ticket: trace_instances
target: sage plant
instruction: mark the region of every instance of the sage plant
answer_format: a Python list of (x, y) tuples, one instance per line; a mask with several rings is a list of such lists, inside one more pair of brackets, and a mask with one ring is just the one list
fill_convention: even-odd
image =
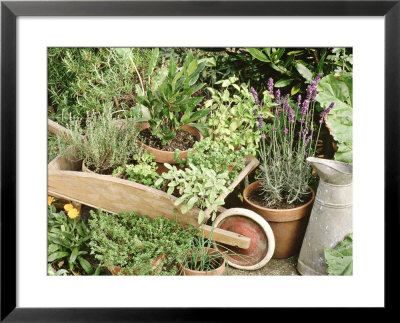
[(262, 116), (258, 119), (262, 128), (261, 141), (259, 150), (261, 162), (260, 167), (262, 171), (257, 177), (262, 180), (262, 192), (265, 203), (268, 207), (274, 207), (283, 202), (290, 204), (297, 202), (303, 202), (310, 193), (309, 184), (311, 177), (311, 168), (306, 161), (307, 156), (314, 156), (320, 130), (327, 114), (333, 107), (334, 102), (320, 114), (320, 119), (316, 130), (314, 120), (317, 91), (317, 85), (322, 75), (318, 74), (307, 88), (305, 100), (299, 94), (295, 103), (289, 103), (289, 95), (282, 96), (279, 89), (273, 94), (273, 80), (268, 81), (269, 100), (275, 102), (274, 114), (275, 116), (272, 127), (262, 127)]

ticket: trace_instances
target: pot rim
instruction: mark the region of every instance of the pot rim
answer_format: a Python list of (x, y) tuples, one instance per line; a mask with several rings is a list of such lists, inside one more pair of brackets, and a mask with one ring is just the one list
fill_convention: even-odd
[(221, 255), (221, 259), (223, 260), (221, 265), (213, 270), (205, 271), (194, 270), (190, 269), (181, 263), (180, 266), (183, 274), (184, 270), (185, 271), (196, 274), (206, 273), (204, 274), (209, 275), (212, 273), (222, 271), (223, 273), (224, 269), (220, 269), (226, 267), (226, 261), (225, 257), (222, 256), (222, 252), (220, 250), (210, 247), (209, 250), (213, 252), (215, 252)]
[(246, 202), (250, 205), (258, 209), (279, 213), (295, 212), (308, 207), (311, 203), (312, 204), (315, 198), (315, 193), (313, 189), (309, 186), (309, 190), (310, 190), (312, 195), (310, 200), (304, 204), (295, 208), (285, 209), (275, 209), (261, 206), (254, 203), (249, 200), (248, 197), (249, 191), (253, 188), (258, 185), (260, 185), (263, 180), (258, 180), (248, 185), (243, 191), (243, 197)]
[[(166, 151), (162, 150), (149, 146), (142, 142), (138, 139), (138, 143), (142, 145), (144, 148), (149, 149), (150, 149), (150, 154), (152, 149), (162, 154), (174, 155), (175, 152), (173, 151)], [(189, 127), (195, 130), (198, 134), (198, 136), (195, 135), (195, 137), (199, 140), (201, 140), (203, 137), (204, 136), (202, 132), (195, 127), (192, 126), (188, 124), (184, 125), (179, 128), (181, 129), (184, 127)], [(141, 123), (141, 130), (143, 130), (149, 128), (150, 128), (150, 124), (146, 121), (146, 122)], [(190, 148), (186, 150), (180, 150), (179, 155), (181, 157), (182, 157), (181, 154), (186, 153), (191, 149), (193, 149), (194, 148)]]

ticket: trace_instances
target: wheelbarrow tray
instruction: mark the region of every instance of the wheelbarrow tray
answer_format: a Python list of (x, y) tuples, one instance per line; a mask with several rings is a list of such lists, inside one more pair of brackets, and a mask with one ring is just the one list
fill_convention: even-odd
[[(151, 218), (162, 216), (172, 220), (179, 220), (185, 225), (199, 226), (198, 220), (199, 208), (194, 207), (183, 215), (179, 207), (174, 205), (177, 197), (169, 195), (163, 191), (130, 181), (111, 176), (92, 173), (82, 172), (82, 161), (74, 161), (58, 156), (48, 164), (48, 191), (49, 195), (64, 199), (78, 202), (96, 208), (100, 208), (107, 212), (117, 214), (123, 211), (134, 211), (139, 215), (145, 215)], [(250, 244), (250, 239), (242, 235), (220, 229), (214, 228), (212, 239), (219, 242), (247, 249)], [(246, 160), (245, 168), (239, 174), (236, 180), (229, 185), (229, 189), (234, 189), (248, 174), (258, 166), (259, 162), (256, 158), (249, 156)], [(208, 238), (211, 231), (211, 226), (203, 224), (210, 216), (212, 209), (205, 210), (205, 217), (200, 227)], [(228, 193), (220, 196), (223, 200), (227, 197)], [(219, 211), (226, 210), (220, 206)]]

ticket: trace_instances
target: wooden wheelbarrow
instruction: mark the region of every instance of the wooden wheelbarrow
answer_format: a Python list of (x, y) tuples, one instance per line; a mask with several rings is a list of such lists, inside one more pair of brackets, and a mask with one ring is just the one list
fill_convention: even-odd
[[(172, 220), (178, 219), (185, 225), (192, 225), (201, 229), (205, 237), (209, 238), (212, 227), (205, 224), (211, 213), (211, 208), (205, 210), (205, 216), (203, 221), (199, 226), (198, 219), (199, 209), (194, 207), (185, 214), (181, 213), (180, 208), (173, 205), (177, 198), (159, 190), (141, 184), (107, 175), (103, 175), (92, 173), (82, 172), (82, 161), (74, 161), (58, 156), (48, 164), (48, 194), (55, 197), (73, 201), (106, 211), (110, 213), (117, 214), (123, 211), (134, 211), (139, 215), (145, 215), (151, 218), (162, 216)], [(245, 255), (251, 248), (253, 238), (240, 233), (215, 227), (212, 236), (213, 241), (235, 248), (235, 252), (241, 251)], [(259, 268), (269, 261), (272, 256), (274, 249), (273, 235), (266, 221), (257, 214), (249, 210), (243, 209), (236, 209), (236, 214), (242, 213), (241, 217), (247, 217), (251, 212), (253, 217), (252, 222), (257, 222), (265, 234), (264, 240), (268, 242), (268, 247), (261, 258), (247, 266), (240, 266), (250, 270)], [(258, 166), (259, 162), (256, 158), (250, 157), (246, 159), (246, 165), (234, 182), (228, 188), (233, 189), (252, 171)], [(48, 130), (52, 133), (58, 135), (68, 134), (69, 130), (48, 119)], [(217, 218), (227, 213), (234, 215), (221, 206), (218, 210), (220, 214)], [(220, 198), (225, 199), (228, 194), (222, 194)], [(266, 223), (268, 228), (264, 229)], [(230, 264), (235, 267), (234, 263)]]

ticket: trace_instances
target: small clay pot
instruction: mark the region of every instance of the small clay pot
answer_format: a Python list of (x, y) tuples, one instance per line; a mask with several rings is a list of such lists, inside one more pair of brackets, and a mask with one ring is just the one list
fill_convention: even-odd
[[(174, 159), (174, 152), (167, 151), (163, 151), (149, 146), (139, 141), (139, 145), (140, 144), (145, 148), (147, 152), (153, 154), (155, 157), (154, 161), (159, 163), (178, 164)], [(199, 140), (203, 137), (202, 133), (196, 128), (188, 125), (183, 125), (185, 126), (180, 127), (180, 130), (187, 131)], [(179, 156), (180, 159), (183, 159), (187, 158), (188, 151), (186, 150), (184, 151), (180, 151)], [(150, 128), (150, 124), (147, 122), (142, 123), (141, 131)]]
[[(122, 270), (123, 275), (129, 275), (129, 274), (125, 268), (119, 266), (115, 266), (111, 267), (112, 266), (108, 265), (107, 268), (111, 273), (112, 275), (117, 276), (118, 276), (120, 271)], [(162, 253), (153, 260), (152, 265), (153, 269), (157, 269), (155, 268), (163, 261), (166, 256), (166, 255)], [(131, 274), (133, 275), (137, 275), (136, 271), (135, 271)], [(161, 269), (158, 269), (158, 274), (160, 270)]]
[(274, 234), (275, 240), (275, 250), (272, 258), (279, 259), (288, 258), (299, 252), (304, 237), (312, 207), (315, 196), (315, 194), (311, 187), (309, 188), (312, 195), (311, 199), (302, 206), (290, 209), (273, 209), (260, 206), (249, 200), (249, 196), (255, 191), (259, 190), (261, 187), (262, 180), (260, 180), (250, 184), (244, 189), (243, 194), (244, 202), (247, 207), (262, 216), (269, 224)]
[(180, 264), (180, 267), (182, 275), (187, 276), (212, 276), (223, 275), (225, 271), (225, 259), (222, 255), (221, 252), (213, 248), (209, 248), (209, 253), (216, 253), (221, 254), (222, 264), (217, 268), (210, 271), (202, 271), (192, 270), (183, 266), (184, 265)]

